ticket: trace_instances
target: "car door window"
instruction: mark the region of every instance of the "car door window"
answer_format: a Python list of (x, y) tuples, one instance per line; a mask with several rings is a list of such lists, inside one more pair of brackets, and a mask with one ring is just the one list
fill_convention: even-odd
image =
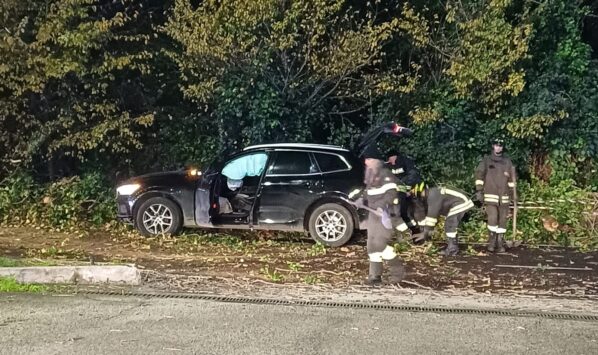
[(339, 156), (335, 154), (318, 153), (314, 153), (314, 156), (317, 162), (320, 169), (323, 173), (329, 172), (342, 171), (349, 170), (350, 168), (344, 160)]
[(312, 161), (308, 152), (290, 151), (278, 151), (275, 158), (268, 170), (267, 175), (302, 175), (318, 173), (317, 166)]
[(239, 157), (227, 163), (222, 171), (223, 175), (232, 180), (241, 180), (247, 176), (261, 176), (267, 161), (267, 154), (262, 152), (260, 153), (250, 154)]

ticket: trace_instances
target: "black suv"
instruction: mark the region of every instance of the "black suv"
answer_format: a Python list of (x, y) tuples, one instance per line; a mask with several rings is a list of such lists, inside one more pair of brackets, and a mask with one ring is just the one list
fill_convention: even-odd
[(254, 229), (290, 231), (308, 231), (315, 240), (330, 246), (340, 246), (348, 242), (356, 229), (362, 229), (366, 214), (345, 201), (353, 190), (362, 189), (363, 165), (355, 155), (342, 147), (327, 145), (289, 143), (252, 146), (203, 171), (195, 170), (150, 174), (132, 178), (117, 188), (118, 219), (134, 224), (143, 235), (153, 235), (166, 233), (175, 234), (183, 227), (192, 227)]

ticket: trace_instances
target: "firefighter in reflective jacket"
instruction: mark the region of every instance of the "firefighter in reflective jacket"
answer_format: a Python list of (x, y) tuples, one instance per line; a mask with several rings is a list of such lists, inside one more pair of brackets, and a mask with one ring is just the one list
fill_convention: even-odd
[[(382, 224), (381, 217), (371, 212), (368, 214), (367, 227), (367, 249), (369, 260), (369, 266), (368, 283), (373, 285), (382, 283), (383, 261), (387, 262), (389, 269), (389, 282), (393, 284), (400, 282), (404, 276), (405, 270), (401, 261), (390, 244), (393, 236), (392, 229), (388, 229)], [(380, 155), (377, 152), (377, 148), (367, 149), (362, 156), (365, 160), (366, 169), (364, 182), (366, 186), (364, 196), (358, 200), (358, 205), (366, 205), (372, 209), (382, 211), (389, 211), (396, 199), (396, 194), (397, 182), (390, 170), (385, 167)]]
[[(413, 191), (414, 195), (425, 202), (427, 209), (424, 220), (417, 222), (424, 227), (424, 231), (415, 237), (414, 242), (430, 239), (436, 225), (440, 216), (445, 216), (444, 228), (447, 239), (447, 248), (440, 253), (447, 256), (456, 256), (459, 250), (458, 245), (457, 229), (462, 219), (467, 211), (474, 207), (473, 202), (462, 192), (452, 189), (441, 187), (433, 187), (429, 188), (424, 186), (423, 188), (419, 187)], [(416, 212), (416, 216), (421, 214)]]
[(402, 220), (406, 222), (407, 227), (411, 230), (412, 236), (420, 232), (419, 228), (413, 214), (414, 206), (418, 201), (413, 199), (410, 190), (419, 184), (423, 183), (423, 180), (413, 161), (405, 155), (396, 150), (392, 150), (388, 155), (387, 165), (395, 177), (399, 180), (398, 193), (397, 192), (398, 202), (395, 209), (395, 215), (400, 216)]
[(515, 185), (514, 167), (509, 157), (503, 154), (504, 141), (501, 139), (496, 139), (492, 141), (492, 153), (484, 157), (479, 164), (475, 171), (475, 180), (478, 201), (483, 202), (486, 209), (489, 234), (487, 250), (493, 252), (504, 252), (505, 248), (504, 235), (506, 231), (509, 209), (509, 204), (513, 197), (513, 192)]

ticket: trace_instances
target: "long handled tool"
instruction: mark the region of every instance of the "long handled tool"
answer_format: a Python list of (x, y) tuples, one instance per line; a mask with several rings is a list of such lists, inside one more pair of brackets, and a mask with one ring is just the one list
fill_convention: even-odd
[(360, 209), (363, 209), (368, 211), (371, 213), (373, 213), (381, 218), (382, 225), (387, 229), (392, 229), (392, 222), (389, 214), (385, 210), (381, 209), (373, 209), (369, 207), (362, 204), (359, 204), (354, 201), (344, 198), (341, 197), (344, 201)]
[(522, 242), (517, 240), (517, 222), (518, 206), (517, 185), (517, 181), (515, 167), (513, 167), (511, 172), (514, 185), (513, 190), (513, 210), (512, 233), (512, 240), (509, 242), (507, 242), (507, 246), (510, 248), (519, 246)]

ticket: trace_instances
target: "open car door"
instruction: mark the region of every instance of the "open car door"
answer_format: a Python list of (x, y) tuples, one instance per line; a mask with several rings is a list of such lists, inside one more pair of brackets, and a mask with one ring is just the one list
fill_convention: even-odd
[[(227, 226), (235, 227), (248, 226), (252, 223), (252, 211), (255, 203), (259, 185), (265, 169), (268, 158), (267, 152), (251, 152), (234, 157), (224, 165), (220, 173), (213, 179), (211, 193), (202, 192), (205, 196), (209, 195), (211, 204), (208, 213), (210, 220), (213, 225)], [(200, 212), (205, 215), (205, 211)], [(200, 203), (201, 196), (198, 200)]]
[(213, 186), (219, 174), (215, 170), (207, 173), (199, 181), (195, 194), (195, 219), (198, 226), (205, 227), (213, 227), (212, 218), (217, 212), (217, 205), (214, 204), (214, 200)]

